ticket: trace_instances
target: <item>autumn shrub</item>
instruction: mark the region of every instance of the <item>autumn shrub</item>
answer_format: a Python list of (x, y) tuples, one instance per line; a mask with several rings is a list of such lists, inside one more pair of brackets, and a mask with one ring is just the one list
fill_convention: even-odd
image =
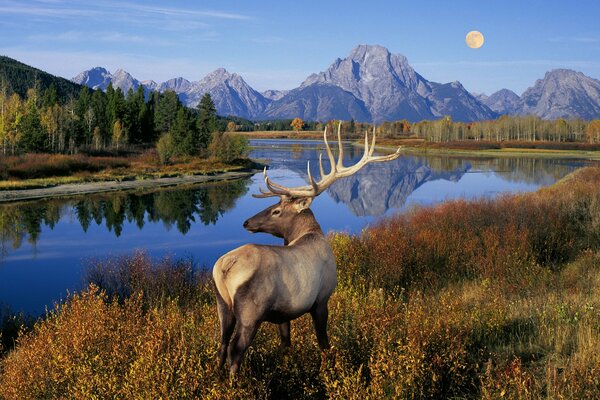
[(360, 283), (390, 290), (412, 287), (438, 288), (454, 281), (479, 277), (495, 277), (516, 285), (523, 279), (529, 279), (542, 268), (553, 269), (572, 259), (584, 249), (597, 249), (600, 243), (600, 175), (597, 168), (589, 168), (576, 173), (551, 188), (528, 194), (504, 196), (497, 199), (465, 200), (450, 201), (431, 208), (420, 208), (382, 220), (359, 235), (333, 234), (331, 239), (332, 247), (344, 270), (341, 274), (350, 278), (353, 285)]
[(2, 171), (2, 179), (30, 179), (63, 176), (66, 176), (82, 172), (96, 172), (111, 168), (127, 167), (129, 164), (125, 159), (112, 157), (90, 157), (82, 155), (64, 155), (60, 154), (56, 155), (44, 154), (27, 154), (19, 156), (8, 157), (0, 162), (0, 171)]
[(211, 142), (209, 145), (208, 150), (211, 156), (222, 162), (229, 163), (235, 160), (243, 158), (247, 156), (249, 149), (249, 143), (247, 137), (237, 134), (214, 132), (212, 138)]
[(160, 160), (162, 164), (168, 164), (172, 159), (176, 152), (175, 144), (173, 138), (173, 136), (169, 133), (164, 133), (159, 139), (156, 146), (156, 150), (159, 156)]
[(477, 140), (456, 140), (458, 141), (438, 142), (432, 142), (426, 143), (425, 147), (430, 148), (434, 148), (460, 150), (487, 150), (510, 149), (538, 149), (543, 150), (592, 151), (596, 151), (600, 150), (600, 144), (596, 143), (576, 142), (563, 142), (541, 141), (499, 141)]
[(105, 292), (109, 299), (116, 299), (121, 303), (133, 295), (141, 293), (144, 304), (149, 307), (159, 306), (174, 299), (182, 307), (189, 308), (199, 303), (212, 303), (212, 297), (207, 289), (210, 279), (206, 271), (196, 268), (191, 259), (183, 260), (173, 260), (167, 256), (155, 262), (146, 252), (137, 251), (130, 255), (97, 259), (89, 262), (86, 275), (87, 281)]

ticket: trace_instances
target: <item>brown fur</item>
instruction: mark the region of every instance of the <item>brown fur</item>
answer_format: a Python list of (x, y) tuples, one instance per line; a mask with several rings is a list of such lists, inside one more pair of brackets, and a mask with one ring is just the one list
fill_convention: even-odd
[(232, 374), (236, 374), (243, 355), (263, 321), (278, 323), (282, 346), (291, 346), (290, 321), (306, 313), (311, 313), (320, 347), (326, 349), (329, 345), (326, 328), (327, 322), (327, 303), (337, 283), (335, 260), (321, 229), (309, 207), (313, 198), (294, 199), (282, 196), (280, 202), (262, 211), (246, 221), (243, 226), (251, 232), (266, 232), (284, 239), (285, 246), (245, 245), (231, 251), (220, 258), (213, 269), (221, 331), (221, 345), (219, 351), (219, 364), (224, 364), (226, 357)]

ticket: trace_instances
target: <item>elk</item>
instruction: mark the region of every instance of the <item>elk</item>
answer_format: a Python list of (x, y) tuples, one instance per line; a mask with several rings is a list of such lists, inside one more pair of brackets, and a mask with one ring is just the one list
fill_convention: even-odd
[(260, 194), (252, 194), (258, 198), (279, 197), (279, 202), (267, 208), (245, 221), (243, 225), (250, 232), (265, 232), (284, 239), (284, 246), (247, 244), (233, 250), (222, 256), (214, 265), (213, 274), (221, 336), (217, 362), (221, 368), (227, 359), (231, 377), (238, 373), (241, 360), (262, 322), (267, 321), (278, 325), (282, 347), (291, 347), (290, 321), (307, 313), (311, 315), (319, 346), (323, 350), (330, 348), (327, 332), (328, 301), (337, 284), (336, 264), (331, 248), (309, 207), (312, 201), (338, 179), (352, 175), (368, 163), (392, 160), (399, 157), (401, 147), (394, 154), (383, 156), (373, 156), (375, 145), (375, 130), (370, 147), (368, 133), (365, 133), (364, 155), (355, 165), (348, 167), (343, 166), (343, 151), (339, 125), (338, 138), (339, 155), (336, 162), (327, 140), (327, 128), (324, 132), (324, 141), (331, 168), (329, 173), (325, 175), (321, 155), (319, 161), (321, 179), (318, 183), (312, 177), (309, 162), (307, 166), (309, 185), (292, 188), (285, 187), (270, 180), (265, 166), (264, 179), (268, 192), (260, 188)]

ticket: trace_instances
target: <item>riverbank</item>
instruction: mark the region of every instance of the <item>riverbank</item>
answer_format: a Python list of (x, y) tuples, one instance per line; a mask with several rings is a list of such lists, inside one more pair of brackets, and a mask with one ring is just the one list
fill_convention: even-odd
[[(432, 143), (419, 139), (378, 139), (377, 146), (383, 149), (394, 150), (400, 146), (404, 146), (404, 152), (415, 154), (442, 155), (453, 155), (467, 157), (526, 157), (600, 160), (600, 145), (591, 145), (584, 143), (525, 142), (480, 142), (472, 141)], [(356, 146), (362, 146), (361, 141), (356, 141)]]
[(116, 181), (107, 181), (67, 184), (62, 184), (54, 186), (32, 189), (6, 190), (0, 191), (0, 203), (39, 199), (44, 198), (54, 198), (115, 191), (135, 190), (164, 187), (195, 184), (219, 181), (226, 181), (238, 179), (253, 175), (260, 170), (246, 170), (219, 172), (203, 175), (189, 175), (159, 178), (150, 178), (134, 180)]
[[(438, 143), (428, 142), (423, 139), (410, 137), (401, 139), (387, 138), (377, 138), (377, 148), (394, 151), (400, 146), (404, 146), (404, 151), (411, 154), (450, 155), (473, 157), (518, 157), (522, 156), (547, 157), (552, 158), (600, 160), (600, 145), (591, 145), (587, 143), (543, 142), (498, 142), (476, 141), (444, 142)], [(236, 132), (251, 139), (284, 139), (307, 140), (323, 140), (323, 131), (303, 131), (299, 132), (291, 131), (260, 131), (256, 132)], [(363, 141), (362, 139), (349, 139), (359, 146), (363, 146)], [(334, 136), (330, 133), (329, 140), (333, 140)]]
[(235, 132), (250, 139), (299, 139), (322, 140), (323, 136), (323, 131), (302, 131), (298, 132), (294, 131), (254, 131), (250, 132)]
[(29, 154), (7, 157), (0, 161), (0, 203), (20, 200), (67, 196), (111, 191), (137, 189), (199, 183), (220, 180), (228, 180), (250, 175), (264, 167), (249, 159), (239, 159), (229, 163), (197, 157), (180, 157), (167, 164), (162, 164), (153, 150), (132, 155), (106, 155), (102, 156), (49, 154)]

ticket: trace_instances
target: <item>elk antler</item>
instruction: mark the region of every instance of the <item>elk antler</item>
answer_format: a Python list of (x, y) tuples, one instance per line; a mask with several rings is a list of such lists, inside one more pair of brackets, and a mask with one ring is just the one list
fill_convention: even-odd
[(332, 152), (327, 140), (327, 127), (324, 131), (324, 141), (331, 168), (328, 174), (324, 173), (321, 153), (319, 156), (319, 167), (321, 176), (321, 180), (317, 183), (313, 178), (310, 171), (310, 161), (307, 162), (307, 172), (310, 185), (292, 188), (288, 188), (271, 181), (267, 175), (267, 167), (263, 172), (266, 185), (269, 191), (265, 191), (259, 187), (261, 194), (253, 194), (253, 197), (260, 198), (279, 196), (284, 196), (296, 198), (305, 197), (316, 197), (325, 190), (338, 179), (349, 176), (355, 173), (368, 163), (394, 160), (400, 156), (401, 146), (395, 153), (384, 156), (373, 156), (376, 141), (375, 126), (373, 129), (373, 135), (370, 147), (369, 142), (368, 133), (365, 131), (365, 147), (363, 156), (355, 165), (348, 167), (343, 167), (343, 152), (340, 129), (342, 123), (339, 123), (337, 132), (339, 153), (337, 163), (335, 160)]

